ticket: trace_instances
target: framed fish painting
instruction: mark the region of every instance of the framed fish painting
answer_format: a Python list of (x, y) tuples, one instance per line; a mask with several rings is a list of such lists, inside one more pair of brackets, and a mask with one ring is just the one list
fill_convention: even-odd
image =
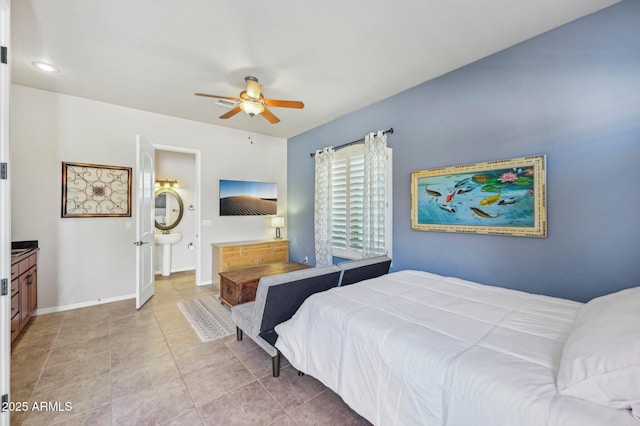
[(547, 238), (545, 154), (513, 159), (418, 171), (411, 174), (412, 207), (411, 211), (412, 229), (424, 231), (453, 232), (517, 236)]

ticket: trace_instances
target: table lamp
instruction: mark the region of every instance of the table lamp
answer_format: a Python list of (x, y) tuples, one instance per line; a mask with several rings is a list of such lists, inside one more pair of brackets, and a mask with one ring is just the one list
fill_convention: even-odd
[(280, 239), (281, 237), (280, 228), (284, 226), (284, 218), (282, 217), (272, 217), (271, 220), (271, 227), (276, 229), (276, 234), (275, 239)]

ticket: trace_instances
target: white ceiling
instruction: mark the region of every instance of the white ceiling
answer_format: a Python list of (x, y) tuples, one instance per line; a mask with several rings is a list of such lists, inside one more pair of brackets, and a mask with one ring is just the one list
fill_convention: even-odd
[[(12, 83), (177, 117), (245, 130), (249, 128), (249, 117), (243, 112), (227, 120), (218, 119), (227, 109), (217, 105), (214, 99), (193, 96), (197, 92), (236, 97), (245, 86), (244, 77), (249, 74), (259, 78), (266, 98), (300, 100), (306, 104), (303, 110), (271, 108), (282, 121), (274, 126), (261, 117), (253, 118), (253, 132), (287, 138), (294, 136), (544, 32), (618, 2), (614, 0), (394, 0), (328, 0), (313, 2), (302, 0), (188, 0), (13, 0), (12, 5)], [(46, 75), (32, 66), (37, 59), (50, 62), (61, 68), (59, 73)]]

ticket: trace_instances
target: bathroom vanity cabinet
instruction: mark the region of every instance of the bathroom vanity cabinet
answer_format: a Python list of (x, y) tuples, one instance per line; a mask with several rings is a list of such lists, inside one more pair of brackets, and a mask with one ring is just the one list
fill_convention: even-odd
[(28, 324), (37, 307), (37, 258), (39, 248), (28, 249), (12, 250), (11, 265), (11, 343), (15, 340)]

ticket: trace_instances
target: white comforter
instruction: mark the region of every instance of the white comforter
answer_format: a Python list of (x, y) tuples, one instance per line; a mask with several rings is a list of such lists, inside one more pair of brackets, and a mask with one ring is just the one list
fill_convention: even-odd
[(378, 278), (316, 294), (307, 300), (292, 319), (275, 327), (279, 337), (275, 345), (295, 368), (313, 376), (340, 395), (349, 406), (376, 425), (459, 425), (463, 426), (530, 425), (586, 426), (591, 425), (638, 425), (628, 411), (610, 409), (558, 394), (555, 381), (564, 342), (571, 331), (576, 313), (582, 303), (499, 288), (419, 271), (401, 271)]

